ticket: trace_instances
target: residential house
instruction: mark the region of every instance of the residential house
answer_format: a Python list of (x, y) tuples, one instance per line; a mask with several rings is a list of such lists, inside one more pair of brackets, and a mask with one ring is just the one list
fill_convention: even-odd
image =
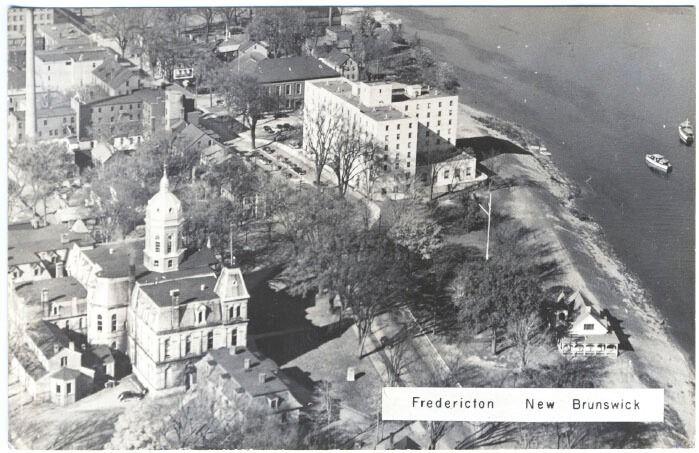
[(241, 349), (234, 351), (227, 348), (218, 348), (207, 352), (203, 358), (196, 363), (196, 388), (208, 392), (226, 405), (234, 405), (239, 398), (244, 396), (267, 407), (284, 421), (298, 421), (300, 413), (304, 406), (300, 401), (303, 397), (292, 392), (290, 381), (272, 360), (260, 357), (247, 350)]
[(317, 55), (319, 60), (341, 75), (342, 77), (352, 81), (357, 81), (359, 77), (359, 71), (357, 62), (347, 53), (345, 53), (333, 47), (328, 53)]
[(225, 150), (228, 148), (221, 142), (218, 134), (211, 130), (205, 129), (198, 125), (191, 123), (186, 123), (178, 128), (173, 144), (179, 151), (187, 153), (197, 153), (200, 157), (200, 162), (204, 163), (212, 159), (219, 161), (225, 157)]
[(610, 322), (608, 312), (604, 315), (599, 311), (577, 290), (568, 295), (562, 290), (553, 309), (554, 323), (561, 332), (558, 339), (558, 349), (562, 354), (574, 356), (581, 355), (597, 355), (615, 357), (619, 356), (619, 347), (620, 341)]
[(476, 159), (473, 155), (463, 151), (454, 150), (450, 152), (444, 151), (428, 153), (418, 153), (417, 169), (417, 178), (422, 184), (425, 189), (436, 195), (437, 194), (461, 190), (478, 181), (476, 169)]

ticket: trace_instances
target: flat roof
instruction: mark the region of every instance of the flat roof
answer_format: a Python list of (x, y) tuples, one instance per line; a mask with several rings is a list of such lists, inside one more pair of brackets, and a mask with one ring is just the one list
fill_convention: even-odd
[(359, 97), (352, 94), (352, 84), (345, 80), (341, 79), (335, 79), (331, 80), (314, 82), (314, 85), (325, 90), (346, 102), (358, 108), (360, 112), (370, 117), (375, 121), (386, 121), (407, 118), (403, 113), (396, 109), (389, 106), (385, 106), (373, 108), (361, 104)]
[[(169, 280), (165, 280), (156, 284), (141, 285), (140, 288), (144, 292), (160, 307), (167, 307), (171, 305), (171, 298), (170, 291), (178, 289), (180, 293), (178, 303), (181, 305), (198, 301), (206, 301), (220, 298), (214, 291), (214, 289), (217, 279), (212, 271), (209, 275), (196, 277), (187, 277)], [(202, 291), (202, 285), (204, 285), (204, 289)]]

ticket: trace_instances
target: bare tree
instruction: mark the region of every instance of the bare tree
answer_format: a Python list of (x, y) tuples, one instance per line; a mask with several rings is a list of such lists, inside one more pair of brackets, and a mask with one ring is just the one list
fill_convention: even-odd
[(43, 216), (45, 221), (47, 214), (47, 199), (70, 174), (75, 167), (70, 161), (72, 155), (66, 152), (65, 148), (61, 143), (53, 142), (29, 142), (12, 150), (9, 156), (10, 171), (14, 174), (15, 181), (22, 181), (30, 191), (31, 207), (36, 214), (39, 202), (43, 202)]
[(238, 19), (239, 13), (240, 8), (232, 7), (222, 7), (217, 9), (224, 18), (229, 28), (233, 25), (237, 26), (239, 23)]
[(304, 109), (303, 127), (304, 133), (304, 143), (305, 151), (313, 157), (315, 173), (315, 182), (319, 187), (323, 170), (327, 166), (340, 142), (341, 138), (341, 130), (342, 120), (337, 109), (332, 109), (326, 104), (315, 103), (307, 102)]
[(121, 51), (121, 56), (125, 58), (125, 53), (126, 49), (138, 28), (141, 16), (138, 14), (134, 14), (134, 11), (128, 8), (109, 8), (105, 13), (99, 16), (98, 23), (100, 29), (104, 31), (106, 36), (114, 39)]
[(362, 128), (357, 120), (344, 118), (340, 127), (340, 140), (334, 148), (334, 152), (330, 158), (329, 165), (335, 174), (337, 181), (339, 194), (344, 197), (351, 183), (356, 183), (356, 180), (361, 173), (365, 171), (366, 166), (372, 163), (377, 153), (377, 147), (372, 140), (369, 134)]
[(205, 42), (208, 44), (211, 27), (216, 16), (217, 12), (217, 8), (206, 7), (204, 8), (194, 8), (196, 15), (204, 20), (205, 30)]
[(388, 358), (389, 386), (395, 386), (400, 384), (403, 375), (408, 365), (408, 357), (407, 353), (410, 346), (409, 344), (409, 340), (412, 334), (409, 328), (404, 326), (396, 336), (396, 337), (390, 340), (386, 353)]
[(542, 338), (541, 330), (542, 328), (542, 320), (536, 312), (532, 312), (523, 317), (517, 318), (510, 321), (507, 328), (508, 334), (516, 349), (520, 359), (520, 370), (525, 370), (532, 351), (537, 345), (541, 344)]

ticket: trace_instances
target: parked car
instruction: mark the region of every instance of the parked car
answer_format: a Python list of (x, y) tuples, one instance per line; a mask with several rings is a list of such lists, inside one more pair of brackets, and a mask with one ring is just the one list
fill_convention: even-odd
[(283, 123), (282, 126), (283, 129), (288, 131), (289, 130), (293, 129), (291, 125), (288, 123)]
[(300, 168), (296, 171), (301, 175), (306, 175), (307, 171), (302, 168)]
[(145, 397), (145, 393), (132, 391), (124, 391), (118, 395), (118, 400), (121, 401), (125, 401), (133, 399), (137, 399), (140, 400), (144, 398)]
[(263, 128), (263, 130), (269, 133), (273, 133), (274, 131), (270, 126), (266, 125)]

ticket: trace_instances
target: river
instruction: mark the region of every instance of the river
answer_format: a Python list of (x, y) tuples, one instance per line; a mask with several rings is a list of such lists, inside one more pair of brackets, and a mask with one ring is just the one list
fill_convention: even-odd
[[(636, 276), (652, 301), (665, 316), (673, 336), (694, 361), (695, 329), (695, 148), (680, 144), (676, 126), (687, 117), (695, 121), (695, 17), (693, 8), (615, 7), (417, 7), (386, 9), (392, 17), (401, 18), (406, 36), (418, 32), (421, 39), (434, 50), (440, 60), (449, 61), (459, 72), (461, 101), (505, 120), (515, 121), (538, 135), (553, 154), (552, 161), (583, 189), (577, 205), (603, 227), (605, 238), (630, 273)], [(666, 177), (650, 170), (643, 161), (645, 153), (662, 153), (673, 163), (674, 171)]]

